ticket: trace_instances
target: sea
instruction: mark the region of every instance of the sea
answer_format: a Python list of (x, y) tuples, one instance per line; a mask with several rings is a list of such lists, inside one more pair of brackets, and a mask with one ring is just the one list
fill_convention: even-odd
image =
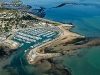
[[(32, 7), (32, 9), (40, 9), (40, 7), (43, 7), (43, 14), (45, 13), (44, 17), (43, 18), (64, 23), (72, 23), (74, 26), (75, 27), (70, 30), (72, 31), (79, 34), (89, 38), (94, 37), (100, 37), (100, 0), (21, 0), (27, 5), (31, 5)], [(58, 60), (63, 59), (63, 60), (62, 64), (68, 68), (69, 68), (72, 75), (100, 75), (100, 47), (90, 47), (92, 48), (79, 49), (77, 53), (76, 51), (76, 55), (72, 56), (67, 55), (63, 56)], [(44, 73), (40, 72), (41, 70), (42, 69), (46, 67), (36, 67), (28, 64), (23, 53), (23, 49), (25, 48), (20, 48), (7, 59), (1, 62), (0, 63), (0, 75), (34, 75), (49, 75), (47, 74), (42, 74)], [(70, 2), (70, 4), (65, 4), (61, 6), (62, 3), (66, 3), (64, 2)], [(77, 54), (80, 54), (81, 56), (82, 57), (78, 57)]]

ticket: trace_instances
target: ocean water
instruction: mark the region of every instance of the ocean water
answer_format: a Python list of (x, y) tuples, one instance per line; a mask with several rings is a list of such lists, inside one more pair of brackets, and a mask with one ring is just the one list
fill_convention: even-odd
[(100, 21), (100, 8), (98, 8), (95, 6), (90, 6), (76, 5), (66, 6), (68, 5), (62, 7), (60, 8), (48, 9), (46, 10), (47, 16), (46, 14), (45, 18), (50, 19), (56, 21), (67, 23), (73, 23), (74, 27), (75, 26), (72, 30), (73, 31), (80, 34), (85, 36), (87, 37), (100, 36), (98, 33), (100, 32), (100, 24), (99, 26), (100, 22), (99, 19)]
[[(26, 4), (30, 5), (34, 8), (39, 8), (39, 6), (46, 8), (44, 11), (46, 15), (45, 16), (44, 18), (51, 20), (67, 23), (73, 23), (74, 26), (75, 27), (70, 30), (77, 33), (78, 33), (87, 37), (99, 37), (100, 35), (100, 5), (100, 0), (35, 0), (21, 0)], [(100, 75), (100, 58), (99, 60), (100, 54), (100, 47), (94, 47), (92, 48), (80, 49), (78, 53), (75, 54), (81, 54), (82, 56), (83, 57), (73, 56), (67, 56), (67, 55), (62, 57), (63, 59), (63, 65), (68, 66), (66, 67), (70, 68), (72, 75)], [(39, 71), (41, 70), (37, 68), (34, 66), (28, 64), (26, 60), (24, 54), (23, 56), (23, 51), (26, 46), (24, 48), (20, 48), (8, 59), (1, 62), (0, 63), (0, 75), (14, 75), (12, 74), (21, 75), (36, 75), (36, 72), (40, 72), (38, 75), (42, 75), (43, 74)], [(67, 5), (57, 8), (51, 8), (65, 2), (73, 2), (80, 3), (80, 5)], [(89, 5), (82, 5), (82, 3), (85, 3)], [(42, 67), (45, 68), (47, 67)]]
[[(100, 54), (100, 47), (93, 47), (95, 48), (91, 48), (81, 49), (81, 52), (76, 52), (78, 53), (74, 56), (70, 56), (70, 57), (66, 55), (67, 56), (62, 57), (67, 60), (64, 60), (63, 64), (71, 69), (71, 71), (72, 75), (100, 75), (100, 58), (99, 60)], [(79, 54), (83, 57), (78, 57), (77, 54)]]

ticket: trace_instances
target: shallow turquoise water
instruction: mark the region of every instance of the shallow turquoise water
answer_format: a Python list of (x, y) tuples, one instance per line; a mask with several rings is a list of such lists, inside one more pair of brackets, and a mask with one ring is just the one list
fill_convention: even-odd
[(71, 68), (72, 72), (72, 75), (100, 75), (100, 58), (99, 60), (100, 54), (100, 47), (93, 47), (95, 48), (81, 49), (81, 51), (76, 54), (80, 54), (83, 56), (81, 57), (76, 56), (78, 55), (74, 56), (69, 56), (71, 57), (67, 56), (63, 57), (67, 60), (64, 60), (63, 64), (70, 68)]

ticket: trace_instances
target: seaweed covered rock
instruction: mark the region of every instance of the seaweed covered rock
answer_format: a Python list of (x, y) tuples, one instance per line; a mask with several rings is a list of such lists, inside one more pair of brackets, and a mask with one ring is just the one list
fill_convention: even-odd
[(8, 47), (4, 46), (0, 46), (0, 60), (2, 60), (8, 57), (11, 53), (11, 51)]

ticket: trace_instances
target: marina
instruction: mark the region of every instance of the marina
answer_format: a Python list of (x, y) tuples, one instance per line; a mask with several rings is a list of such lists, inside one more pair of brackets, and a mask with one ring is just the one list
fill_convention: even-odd
[(21, 47), (25, 45), (30, 46), (27, 48), (36, 48), (36, 47), (41, 45), (54, 39), (55, 37), (55, 36), (59, 33), (51, 31), (43, 29), (32, 29), (32, 30), (18, 31), (16, 35), (17, 36), (14, 36), (12, 40), (16, 41), (20, 43), (20, 46), (18, 47)]

